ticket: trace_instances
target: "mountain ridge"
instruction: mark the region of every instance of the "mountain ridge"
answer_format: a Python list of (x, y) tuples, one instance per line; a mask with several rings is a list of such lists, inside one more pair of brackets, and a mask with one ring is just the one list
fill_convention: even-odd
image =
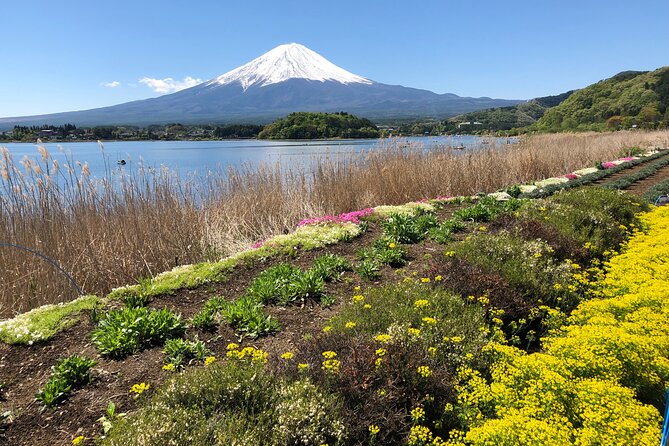
[(62, 125), (68, 123), (79, 125), (144, 125), (174, 122), (191, 123), (266, 123), (290, 113), (303, 111), (324, 112), (346, 111), (371, 119), (403, 119), (421, 117), (444, 118), (479, 109), (517, 104), (519, 100), (461, 97), (451, 93), (439, 94), (426, 90), (376, 82), (349, 72), (335, 65), (317, 53), (301, 45), (293, 43), (279, 46), (244, 65), (193, 87), (163, 96), (93, 109), (31, 116), (0, 118), (0, 129), (10, 128), (14, 125)]

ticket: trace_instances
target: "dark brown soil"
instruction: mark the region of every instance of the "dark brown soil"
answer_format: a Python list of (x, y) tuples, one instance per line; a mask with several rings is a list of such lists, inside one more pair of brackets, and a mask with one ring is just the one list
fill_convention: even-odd
[(664, 156), (656, 159), (649, 162), (643, 162), (635, 166), (621, 171), (591, 183), (591, 185), (596, 186), (600, 186), (617, 180), (628, 175), (635, 173), (664, 158), (669, 156), (669, 150), (667, 150)]
[[(134, 410), (140, 402), (128, 391), (134, 383), (147, 382), (151, 387), (149, 393), (167, 379), (171, 372), (162, 370), (163, 360), (162, 347), (155, 347), (121, 360), (115, 361), (100, 357), (90, 341), (90, 333), (94, 326), (89, 314), (85, 314), (79, 323), (48, 341), (29, 346), (11, 346), (0, 343), (0, 383), (5, 384), (6, 389), (0, 400), (0, 412), (11, 409), (12, 417), (4, 437), (0, 436), (0, 444), (50, 445), (67, 445), (79, 434), (91, 439), (101, 436), (101, 424), (95, 420), (103, 416), (109, 402), (115, 402), (118, 412), (128, 412)], [(294, 258), (279, 257), (249, 266), (238, 266), (225, 283), (212, 284), (157, 297), (149, 305), (154, 308), (171, 308), (187, 319), (199, 311), (206, 300), (214, 296), (223, 296), (228, 299), (238, 298), (258, 274), (269, 267), (281, 262), (287, 262), (305, 269), (311, 266), (315, 258), (326, 252), (344, 256), (352, 261), (356, 260), (356, 251), (371, 244), (381, 233), (380, 224), (370, 223), (370, 230), (358, 238), (319, 250), (300, 252)], [(372, 285), (351, 272), (346, 272), (341, 281), (326, 284), (326, 293), (337, 298), (335, 304), (328, 308), (313, 302), (307, 302), (302, 306), (268, 307), (267, 311), (278, 320), (282, 328), (278, 334), (251, 341), (246, 339), (241, 345), (251, 345), (269, 352), (270, 356), (293, 350), (306, 336), (318, 334), (324, 325), (355, 292), (354, 287)], [(94, 382), (71, 393), (55, 410), (42, 408), (35, 395), (50, 377), (52, 367), (57, 359), (74, 353), (83, 354), (98, 361), (92, 370)], [(230, 327), (222, 325), (213, 333), (189, 329), (186, 337), (203, 339), (215, 357), (225, 357), (227, 343), (240, 341)], [(409, 246), (410, 262), (404, 269), (419, 276), (427, 271), (428, 259), (444, 249), (431, 241)], [(385, 266), (377, 283), (397, 282), (399, 278), (397, 271)], [(447, 219), (453, 211), (453, 207), (438, 213), (439, 220)]]
[(662, 182), (669, 180), (669, 165), (657, 171), (657, 172), (652, 175), (641, 180), (635, 183), (629, 188), (626, 190), (637, 195), (642, 196), (650, 189), (654, 186)]

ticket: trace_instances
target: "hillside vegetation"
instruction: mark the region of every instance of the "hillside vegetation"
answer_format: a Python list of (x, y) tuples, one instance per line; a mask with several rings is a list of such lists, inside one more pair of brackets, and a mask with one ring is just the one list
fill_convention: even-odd
[(562, 103), (546, 111), (533, 128), (540, 131), (601, 130), (613, 130), (632, 127), (653, 128), (669, 125), (669, 67), (664, 67), (651, 72), (627, 71), (574, 92)]
[(258, 134), (258, 139), (315, 139), (338, 138), (379, 138), (378, 128), (368, 119), (360, 118), (344, 112), (331, 113), (299, 112), (292, 113), (286, 117), (279, 119), (268, 125)]
[[(539, 120), (549, 108), (556, 106), (568, 98), (574, 91), (569, 91), (559, 95), (536, 98), (514, 106), (494, 108), (473, 112), (457, 116), (447, 121), (447, 129), (450, 131), (457, 131), (471, 133), (498, 131), (505, 131), (527, 127), (533, 124)], [(458, 128), (458, 124), (470, 122), (470, 124), (462, 125)], [(476, 122), (481, 124), (472, 124)]]

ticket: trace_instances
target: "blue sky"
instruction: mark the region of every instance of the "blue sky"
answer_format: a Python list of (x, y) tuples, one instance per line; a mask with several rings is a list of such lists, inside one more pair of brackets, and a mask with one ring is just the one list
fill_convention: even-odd
[(558, 93), (582, 87), (625, 70), (650, 70), (669, 64), (669, 0), (648, 0), (634, 3), (622, 0), (428, 1), (303, 1), (143, 0), (87, 1), (73, 0), (4, 0), (0, 12), (2, 19), (0, 46), (0, 117), (28, 115), (93, 108), (157, 96), (168, 90), (210, 79), (247, 62), (278, 45), (291, 42), (302, 43), (344, 69), (377, 81), (463, 95), (523, 99)]

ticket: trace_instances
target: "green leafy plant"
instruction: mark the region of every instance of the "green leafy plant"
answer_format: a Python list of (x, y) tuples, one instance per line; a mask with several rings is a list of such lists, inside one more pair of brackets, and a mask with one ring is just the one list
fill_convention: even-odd
[(48, 407), (53, 407), (59, 402), (63, 400), (69, 392), (75, 388), (85, 385), (91, 381), (90, 369), (97, 363), (93, 360), (87, 357), (74, 354), (69, 357), (59, 359), (53, 367), (51, 376), (45, 385), (36, 395), (36, 399)]
[(224, 319), (243, 337), (255, 338), (273, 333), (280, 330), (280, 326), (277, 320), (271, 316), (265, 314), (261, 303), (249, 296), (244, 296), (236, 300), (228, 303), (221, 312)]
[(365, 259), (360, 262), (356, 268), (355, 271), (359, 276), (366, 280), (372, 281), (380, 277), (380, 269), (378, 264), (374, 260)]
[(352, 266), (350, 261), (344, 257), (328, 253), (316, 258), (311, 269), (313, 271), (324, 281), (334, 281), (338, 280), (343, 272), (352, 270)]
[(405, 214), (395, 213), (390, 215), (388, 219), (384, 220), (382, 223), (385, 237), (386, 237), (399, 243), (416, 243), (424, 238), (424, 228), (418, 224), (418, 217)]
[(193, 360), (202, 361), (211, 354), (203, 342), (199, 340), (191, 341), (179, 338), (170, 339), (165, 342), (163, 352), (165, 356), (164, 361), (165, 364), (171, 364), (177, 369), (182, 369), (185, 365)]
[(103, 434), (103, 438), (107, 435), (114, 425), (116, 423), (120, 420), (126, 416), (126, 413), (118, 413), (116, 410), (116, 405), (110, 401), (103, 416), (96, 420), (97, 421), (102, 424)]
[(150, 297), (144, 294), (128, 294), (123, 296), (122, 299), (123, 302), (126, 307), (131, 308), (146, 307), (150, 301)]
[(477, 222), (487, 222), (501, 214), (507, 212), (511, 212), (522, 206), (523, 200), (511, 199), (507, 201), (499, 201), (492, 197), (482, 197), (477, 203), (472, 206), (460, 209), (453, 214), (452, 220), (458, 220), (462, 222), (470, 221)]
[(322, 296), (324, 283), (323, 276), (323, 271), (315, 270), (311, 270), (304, 272), (298, 268), (285, 263), (271, 267), (264, 271), (257, 277), (253, 281), (245, 294), (254, 301), (265, 304), (270, 303), (276, 303), (282, 305), (286, 305), (298, 300), (303, 301), (307, 299), (320, 299)]
[(193, 327), (204, 330), (213, 330), (218, 324), (217, 316), (226, 305), (228, 301), (222, 297), (214, 297), (207, 300), (200, 311), (193, 316), (190, 322)]
[(288, 264), (284, 263), (271, 267), (264, 271), (257, 277), (253, 280), (246, 293), (247, 296), (251, 297), (254, 301), (262, 303), (272, 303), (287, 304), (294, 300), (295, 296), (291, 294), (291, 284), (295, 279), (301, 275), (301, 269)]
[(311, 299), (320, 300), (324, 294), (324, 282), (320, 272), (312, 270), (308, 270), (295, 276), (289, 285), (288, 289), (293, 300), (298, 300), (303, 302), (307, 299)]
[(357, 252), (358, 257), (363, 261), (367, 260), (375, 263), (378, 265), (388, 265), (392, 267), (400, 267), (406, 264), (408, 255), (407, 251), (391, 238), (386, 237), (382, 237), (376, 240), (375, 240), (371, 247), (359, 249)]
[(185, 325), (180, 316), (167, 309), (154, 310), (143, 307), (133, 308), (126, 308), (108, 311), (101, 317), (97, 326), (93, 331), (91, 337), (100, 354), (118, 359), (139, 351), (150, 346), (162, 344), (168, 339), (181, 336), (185, 330)]

